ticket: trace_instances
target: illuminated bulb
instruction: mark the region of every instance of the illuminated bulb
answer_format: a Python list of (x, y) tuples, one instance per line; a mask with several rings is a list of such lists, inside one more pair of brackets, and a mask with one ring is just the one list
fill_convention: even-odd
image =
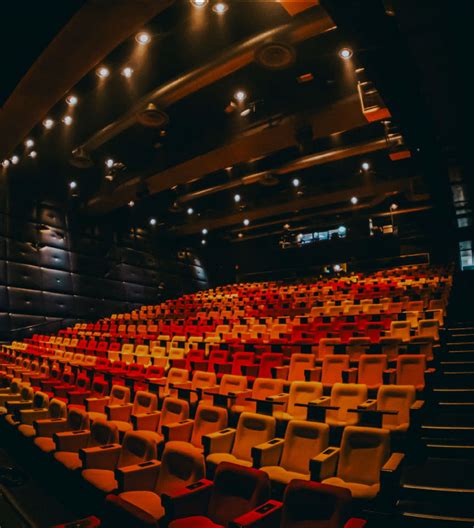
[(358, 202), (358, 198), (356, 196), (352, 196), (350, 200), (351, 204), (356, 205)]
[(394, 204), (391, 204), (390, 209), (392, 211), (394, 211), (398, 209), (398, 205), (396, 203), (392, 203)]
[(17, 155), (13, 155), (11, 158), (11, 163), (15, 165), (18, 164), (19, 160), (19, 157)]
[(293, 188), (294, 187), (296, 188), (299, 187), (301, 182), (300, 181), (298, 178), (294, 178), (292, 181)]
[(234, 201), (235, 203), (239, 203), (241, 201), (241, 197), (240, 194), (235, 194), (234, 197)]
[(66, 103), (70, 106), (74, 106), (77, 105), (78, 101), (78, 100), (77, 96), (73, 95), (69, 95), (66, 99)]
[(2, 163), (2, 165), (4, 168), (8, 168), (10, 164), (10, 161), (8, 159), (4, 159)]
[(35, 159), (37, 157), (37, 153), (36, 151), (32, 151), (29, 153), (29, 157), (33, 159)]
[(110, 76), (110, 71), (107, 67), (103, 66), (97, 69), (96, 73), (99, 78), (104, 79)]
[(368, 162), (364, 162), (361, 164), (361, 168), (365, 171), (366, 171), (370, 168), (370, 164)]
[(144, 45), (148, 44), (151, 40), (151, 37), (149, 33), (145, 32), (141, 32), (136, 35), (135, 39), (139, 44)]
[(250, 224), (250, 220), (248, 219), (244, 219), (243, 222), (244, 226), (248, 226)]
[(133, 74), (134, 70), (130, 67), (126, 66), (128, 67), (123, 68), (121, 72), (121, 75), (127, 78), (131, 78), (131, 77)]
[(111, 168), (112, 168), (114, 164), (114, 160), (109, 158), (105, 162), (106, 167)]
[(336, 272), (340, 272), (341, 270), (341, 266), (339, 264), (335, 264), (333, 267), (334, 271)]
[(67, 126), (70, 126), (72, 124), (73, 120), (73, 118), (71, 116), (67, 115), (62, 119), (63, 123)]
[(192, 215), (194, 212), (193, 207), (192, 209), (191, 207), (187, 209), (187, 213), (188, 215)]
[(46, 118), (43, 122), (43, 126), (47, 129), (51, 129), (54, 125), (54, 120), (50, 118)]
[(149, 221), (149, 223), (151, 226), (155, 226), (157, 222), (155, 218), (151, 218)]
[(341, 59), (347, 60), (351, 58), (353, 54), (352, 50), (350, 48), (344, 47), (339, 51), (339, 55)]
[(114, 174), (110, 173), (108, 173), (105, 175), (105, 179), (110, 182), (114, 180)]
[(72, 190), (77, 188), (77, 182), (73, 181), (72, 181), (70, 182), (69, 183), (69, 188)]
[(25, 146), (28, 148), (30, 148), (34, 146), (34, 140), (30, 138), (25, 141)]
[(243, 238), (243, 233), (238, 233), (238, 238)]
[(206, 245), (206, 240), (204, 239), (202, 239), (201, 242), (202, 245)]
[(135, 206), (135, 202), (132, 200), (131, 199), (128, 203), (129, 208), (130, 207), (134, 207)]
[(208, 0), (191, 0), (191, 3), (194, 7), (201, 8), (208, 4)]
[(212, 8), (214, 12), (220, 15), (224, 14), (228, 9), (228, 5), (226, 3), (222, 2), (217, 2)]
[(207, 228), (203, 228), (201, 232), (203, 234), (201, 235), (206, 235), (208, 234), (208, 230)]
[(251, 108), (247, 108), (243, 110), (240, 114), (241, 117), (245, 117), (249, 115), (251, 112)]
[(247, 93), (242, 90), (238, 90), (234, 95), (235, 100), (240, 103), (245, 101), (247, 97)]
[(284, 224), (283, 228), (286, 230), (290, 229), (290, 224), (286, 223), (287, 224)]
[(297, 241), (300, 242), (303, 238), (303, 234), (299, 233), (296, 238), (297, 238)]

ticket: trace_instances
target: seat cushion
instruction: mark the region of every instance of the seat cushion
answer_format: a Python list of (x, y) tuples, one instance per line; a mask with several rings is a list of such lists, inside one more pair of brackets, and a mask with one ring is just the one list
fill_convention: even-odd
[(114, 471), (99, 469), (87, 469), (82, 471), (82, 477), (88, 482), (96, 488), (106, 493), (110, 493), (116, 489), (118, 485), (115, 479)]
[(127, 432), (132, 430), (133, 428), (132, 424), (128, 422), (116, 420), (110, 420), (109, 423), (116, 425), (117, 428), (120, 435), (124, 435)]
[(49, 453), (55, 450), (55, 443), (53, 439), (48, 437), (36, 437), (34, 440), (34, 444), (41, 449), (44, 453)]
[(337, 477), (332, 477), (322, 481), (323, 484), (327, 484), (341, 487), (349, 489), (354, 499), (363, 499), (367, 500), (375, 498), (378, 493), (380, 489), (380, 484), (367, 485), (363, 484), (350, 482), (346, 482), (341, 479)]
[(93, 422), (98, 419), (102, 419), (107, 421), (107, 416), (105, 413), (93, 412), (89, 412), (88, 414), (91, 421)]
[(211, 519), (201, 516), (192, 516), (172, 521), (168, 526), (168, 528), (222, 528), (222, 525), (214, 523)]
[(284, 421), (288, 421), (292, 419), (293, 417), (292, 415), (286, 412), (280, 411), (274, 411), (273, 413), (273, 417), (277, 420)]
[(61, 451), (54, 453), (54, 458), (68, 469), (70, 470), (74, 470), (78, 469), (82, 467), (82, 463), (78, 453)]
[(124, 508), (133, 513), (134, 509), (140, 510), (153, 518), (153, 519), (158, 520), (165, 516), (165, 511), (162, 505), (160, 496), (155, 493), (150, 491), (131, 491), (118, 494), (119, 504)]
[(271, 481), (280, 483), (286, 485), (291, 481), (295, 479), (305, 480), (309, 480), (310, 476), (309, 473), (305, 474), (292, 471), (288, 471), (280, 466), (267, 466), (259, 468), (266, 473), (267, 473)]
[(227, 453), (214, 453), (209, 455), (208, 455), (206, 459), (206, 463), (217, 465), (222, 462), (229, 462), (243, 466), (248, 467), (252, 467), (252, 461), (249, 461), (236, 458), (234, 455)]
[(25, 424), (21, 424), (18, 428), (18, 431), (24, 436), (30, 438), (34, 437), (36, 433), (34, 426)]

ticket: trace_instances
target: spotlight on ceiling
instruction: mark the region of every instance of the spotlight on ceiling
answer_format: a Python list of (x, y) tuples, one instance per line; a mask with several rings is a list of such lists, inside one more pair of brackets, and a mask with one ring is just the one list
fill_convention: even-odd
[(358, 198), (356, 196), (352, 196), (350, 200), (351, 204), (356, 205), (358, 202)]
[(336, 264), (333, 266), (333, 270), (336, 272), (340, 272), (342, 268), (341, 268), (340, 264)]
[(296, 188), (299, 187), (301, 182), (300, 181), (298, 178), (294, 178), (292, 181), (293, 188), (294, 187)]
[(298, 233), (300, 234), (297, 234), (296, 238), (298, 242), (301, 242), (303, 238), (303, 234), (302, 233)]
[(135, 37), (136, 42), (140, 44), (140, 45), (144, 45), (148, 44), (151, 40), (151, 36), (149, 33), (142, 31), (144, 32), (139, 32)]
[(19, 163), (19, 157), (17, 155), (13, 155), (10, 160), (13, 165), (15, 165)]
[(370, 166), (371, 165), (367, 162), (363, 162), (361, 165), (362, 170), (366, 171), (369, 170)]
[(207, 5), (208, 1), (209, 0), (190, 0), (192, 5), (197, 8), (201, 8)]
[(238, 238), (243, 238), (244, 234), (243, 236), (243, 233), (239, 232), (241, 233), (238, 233)]
[(115, 163), (113, 159), (110, 158), (105, 161), (105, 162), (106, 167), (108, 168), (112, 168), (114, 164)]
[(207, 228), (203, 228), (201, 232), (204, 236), (208, 234), (208, 230)]
[(37, 156), (37, 152), (33, 150), (33, 151), (30, 152), (29, 155), (30, 158), (35, 159)]
[(72, 123), (73, 122), (73, 118), (71, 116), (67, 115), (63, 117), (62, 121), (66, 126), (70, 126)]
[(45, 128), (49, 130), (50, 129), (54, 126), (54, 120), (50, 118), (46, 118), (42, 123)]
[(202, 245), (206, 245), (206, 240), (204, 239), (202, 239), (201, 242)]
[(248, 226), (250, 224), (250, 220), (246, 218), (246, 219), (243, 220), (243, 224), (244, 226)]
[(101, 66), (96, 70), (96, 74), (99, 78), (104, 79), (110, 76), (110, 71), (107, 67), (103, 66)]
[(169, 121), (169, 117), (164, 111), (160, 109), (153, 103), (149, 103), (146, 108), (138, 112), (137, 117), (137, 121), (141, 124), (145, 126), (151, 127), (162, 128), (166, 127)]
[(212, 10), (216, 13), (220, 15), (224, 14), (228, 9), (230, 7), (224, 2), (217, 2), (212, 8)]
[(155, 226), (157, 222), (156, 218), (150, 218), (149, 223), (151, 226)]
[(284, 224), (283, 228), (286, 230), (289, 230), (290, 229), (290, 225), (291, 224), (288, 223)]
[(9, 167), (10, 163), (11, 162), (7, 159), (4, 159), (2, 162), (2, 167), (7, 168)]
[(135, 202), (132, 200), (131, 199), (128, 203), (128, 207), (132, 208), (133, 207), (135, 206)]
[(122, 69), (121, 74), (123, 76), (126, 78), (131, 78), (134, 72), (134, 71), (131, 67), (127, 66)]
[(390, 206), (390, 210), (393, 211), (397, 210), (398, 209), (398, 205), (396, 203), (392, 203)]
[(239, 203), (241, 200), (241, 195), (239, 194), (235, 194), (233, 198), (235, 203)]
[(78, 98), (76, 95), (70, 94), (66, 99), (66, 103), (70, 106), (76, 106), (78, 102)]
[(246, 100), (247, 96), (246, 92), (242, 90), (239, 90), (235, 92), (234, 97), (235, 100), (240, 103), (244, 102)]
[(72, 191), (73, 190), (77, 188), (77, 182), (75, 181), (70, 181), (69, 183), (69, 187)]
[(193, 208), (191, 207), (190, 206), (187, 210), (187, 214), (190, 215), (192, 215), (194, 212)]
[(82, 148), (77, 148), (72, 152), (72, 156), (70, 160), (70, 164), (78, 168), (85, 169), (89, 168), (93, 166), (93, 162), (89, 154)]
[(30, 148), (34, 146), (34, 140), (30, 138), (28, 138), (25, 142), (25, 146), (28, 148)]
[(346, 47), (340, 49), (338, 53), (339, 57), (343, 59), (343, 60), (347, 60), (351, 58), (353, 54), (353, 52), (350, 48)]

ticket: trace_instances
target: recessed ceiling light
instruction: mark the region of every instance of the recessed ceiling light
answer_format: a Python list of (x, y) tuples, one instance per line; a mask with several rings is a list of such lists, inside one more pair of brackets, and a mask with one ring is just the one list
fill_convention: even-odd
[(341, 268), (340, 264), (335, 264), (333, 267), (334, 271), (336, 272), (340, 272), (342, 268)]
[(208, 0), (191, 0), (191, 3), (194, 7), (201, 8), (208, 4)]
[(397, 210), (398, 209), (398, 205), (396, 203), (392, 203), (390, 207), (390, 210), (393, 211)]
[(103, 66), (101, 67), (100, 67), (96, 70), (96, 74), (99, 78), (104, 79), (110, 76), (110, 71), (107, 67)]
[(129, 208), (130, 207), (134, 207), (135, 206), (135, 202), (132, 200), (131, 199), (128, 203)]
[(73, 118), (71, 116), (67, 115), (65, 116), (64, 116), (62, 120), (63, 122), (66, 126), (70, 126), (72, 124), (73, 120)]
[(224, 2), (217, 2), (212, 8), (214, 12), (220, 15), (224, 14), (228, 9), (228, 5)]
[(73, 106), (77, 105), (78, 101), (78, 97), (72, 94), (66, 98), (66, 102), (69, 106)]
[(296, 188), (299, 187), (301, 182), (300, 181), (298, 178), (294, 178), (292, 181), (293, 188), (294, 187)]
[(243, 233), (238, 233), (238, 238), (243, 238)]
[(369, 170), (370, 166), (371, 165), (367, 162), (363, 162), (361, 165), (361, 168), (365, 171)]
[(156, 218), (150, 218), (149, 223), (150, 225), (155, 226), (157, 222)]
[(245, 117), (248, 116), (251, 112), (251, 108), (247, 108), (243, 110), (242, 110), (240, 114), (241, 117)]
[(11, 163), (15, 165), (18, 164), (19, 160), (19, 157), (17, 155), (13, 155), (11, 158)]
[(46, 118), (43, 122), (43, 126), (47, 129), (51, 129), (54, 125), (54, 120), (50, 118)]
[(135, 37), (136, 42), (137, 42), (142, 45), (144, 45), (148, 44), (151, 40), (151, 36), (149, 33), (145, 32), (139, 32)]
[(358, 202), (358, 198), (356, 196), (352, 196), (350, 200), (351, 204), (356, 205)]
[(8, 159), (4, 159), (2, 163), (2, 166), (5, 168), (9, 167), (10, 163), (10, 162)]
[(33, 151), (30, 152), (29, 155), (30, 158), (35, 159), (37, 156), (37, 152), (33, 150)]
[(127, 78), (131, 78), (132, 74), (133, 76), (134, 71), (131, 67), (127, 66), (128, 67), (124, 67), (121, 72), (121, 75)]
[(235, 203), (239, 203), (241, 200), (241, 195), (239, 194), (235, 194), (233, 198)]
[(206, 240), (204, 239), (202, 239), (201, 242), (202, 245), (206, 245)]
[(350, 48), (346, 47), (345, 47), (340, 50), (339, 51), (339, 57), (345, 60), (347, 60), (351, 58), (353, 54), (352, 50)]
[(300, 233), (296, 235), (298, 236), (296, 237), (298, 242), (302, 241), (303, 237), (303, 235), (304, 234)]
[(235, 100), (240, 103), (244, 102), (246, 100), (247, 96), (246, 92), (242, 90), (238, 90), (234, 95)]
[(287, 223), (285, 224), (284, 224), (283, 228), (286, 230), (290, 229), (290, 225), (291, 224)]
[(201, 232), (203, 234), (201, 235), (206, 235), (208, 234), (208, 230), (207, 228), (203, 228)]
[(69, 188), (72, 189), (72, 190), (77, 188), (77, 183), (76, 181), (73, 181), (69, 182)]
[(192, 215), (194, 212), (193, 208), (189, 207), (187, 210), (187, 214), (190, 215)]
[(28, 148), (30, 148), (34, 146), (34, 140), (30, 138), (28, 138), (25, 142), (25, 146)]
[(110, 158), (105, 161), (105, 163), (106, 167), (111, 168), (113, 167), (114, 163), (115, 163), (113, 159)]
[(248, 226), (250, 224), (250, 220), (246, 218), (246, 219), (243, 220), (243, 222), (244, 226)]

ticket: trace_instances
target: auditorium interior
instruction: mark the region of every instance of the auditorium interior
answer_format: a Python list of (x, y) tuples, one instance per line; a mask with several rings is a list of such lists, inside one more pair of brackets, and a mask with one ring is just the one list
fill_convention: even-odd
[(1, 528), (401, 528), (461, 528), (474, 526), (474, 288), (471, 119), (471, 2), (414, 0), (84, 0), (56, 1), (6, 0), (2, 3), (2, 69), (0, 89), (0, 520)]

